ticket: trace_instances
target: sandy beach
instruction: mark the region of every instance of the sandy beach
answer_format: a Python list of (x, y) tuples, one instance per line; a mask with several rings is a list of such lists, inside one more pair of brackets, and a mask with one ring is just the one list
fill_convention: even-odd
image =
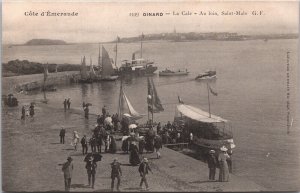
[[(71, 191), (87, 192), (94, 191), (102, 192), (105, 191), (110, 191), (110, 164), (116, 156), (122, 165), (123, 174), (121, 184), (121, 191), (140, 191), (139, 186), (140, 179), (137, 167), (130, 166), (128, 154), (123, 153), (120, 149), (120, 141), (117, 141), (117, 154), (103, 153), (103, 160), (98, 164), (95, 187), (94, 189), (89, 188), (85, 166), (84, 157), (81, 152), (81, 145), (76, 152), (71, 145), (72, 131), (77, 130), (81, 138), (85, 133), (89, 138), (96, 122), (96, 116), (91, 115), (89, 120), (84, 119), (83, 113), (75, 109), (71, 109), (64, 112), (63, 108), (53, 108), (50, 104), (36, 103), (36, 114), (34, 119), (27, 117), (25, 121), (20, 121), (20, 106), (15, 108), (2, 108), (2, 140), (2, 150), (3, 190), (16, 192), (21, 191), (64, 191), (64, 183), (63, 174), (61, 170), (61, 164), (65, 162), (68, 156), (73, 157), (74, 171), (72, 181)], [(143, 154), (149, 159), (153, 174), (149, 174), (148, 181), (151, 191), (260, 191), (264, 190), (264, 188), (246, 179), (231, 175), (230, 182), (208, 182), (208, 169), (206, 164), (200, 161), (165, 147), (161, 151), (162, 155), (162, 159), (156, 159), (156, 153)], [(61, 126), (66, 127), (66, 144), (59, 144), (59, 133)]]

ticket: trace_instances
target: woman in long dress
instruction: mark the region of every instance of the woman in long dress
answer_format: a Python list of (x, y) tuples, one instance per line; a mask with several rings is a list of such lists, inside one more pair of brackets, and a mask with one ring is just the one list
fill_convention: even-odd
[(129, 147), (130, 154), (129, 155), (129, 161), (131, 165), (135, 166), (139, 164), (140, 164), (141, 160), (140, 162), (140, 158), (138, 152), (138, 148), (136, 144), (136, 142), (132, 142)]
[(111, 134), (110, 139), (110, 146), (109, 147), (110, 153), (116, 153), (117, 149), (115, 140), (113, 136)]
[(221, 151), (218, 156), (219, 166), (220, 166), (219, 179), (220, 182), (228, 182), (229, 180), (229, 171), (227, 163), (227, 161), (225, 160), (229, 159), (229, 156), (226, 151), (229, 150), (224, 146), (220, 148)]
[(73, 137), (72, 144), (74, 147), (76, 151), (77, 149), (77, 145), (79, 141), (79, 136), (77, 131), (74, 131), (73, 133)]

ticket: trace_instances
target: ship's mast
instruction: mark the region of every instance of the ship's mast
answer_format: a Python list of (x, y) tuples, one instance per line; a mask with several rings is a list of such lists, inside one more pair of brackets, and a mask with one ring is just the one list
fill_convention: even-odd
[(115, 50), (116, 48), (115, 53), (116, 51), (115, 58), (115, 66), (117, 69), (117, 59), (118, 45), (119, 38), (117, 35), (116, 46)]

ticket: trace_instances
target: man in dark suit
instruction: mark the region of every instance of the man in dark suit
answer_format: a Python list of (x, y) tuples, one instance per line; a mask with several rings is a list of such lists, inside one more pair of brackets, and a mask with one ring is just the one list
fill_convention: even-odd
[(69, 191), (71, 186), (71, 181), (73, 170), (73, 165), (72, 160), (74, 160), (70, 157), (68, 157), (67, 160), (68, 161), (63, 164), (62, 170), (64, 174), (65, 190), (65, 191)]
[(60, 143), (63, 144), (64, 144), (65, 133), (65, 129), (62, 127), (60, 131), (60, 136), (59, 134), (60, 138)]
[(215, 176), (217, 164), (217, 159), (215, 155), (215, 151), (214, 150), (210, 150), (209, 153), (207, 160), (209, 171), (209, 180), (215, 181), (213, 180), (215, 180)]
[(140, 164), (139, 169), (140, 177), (141, 175), (140, 189), (142, 189), (143, 182), (144, 184), (145, 182), (146, 190), (149, 190), (149, 187), (147, 181), (146, 175), (147, 175), (149, 171), (153, 174), (153, 173), (150, 167), (149, 168), (148, 159), (146, 158), (144, 158), (142, 163)]
[(86, 168), (88, 176), (88, 182), (90, 187), (92, 183), (92, 188), (94, 188), (95, 180), (96, 171), (97, 165), (95, 161), (94, 160), (93, 156), (91, 156), (87, 162), (86, 164)]
[(111, 162), (111, 169), (112, 167), (111, 176), (112, 181), (111, 184), (111, 191), (113, 191), (114, 187), (114, 181), (116, 177), (118, 181), (117, 184), (117, 191), (121, 191), (119, 190), (120, 184), (122, 173), (121, 169), (120, 164), (117, 159), (116, 157), (113, 162), (112, 164)]
[(82, 150), (82, 154), (84, 154), (82, 155), (87, 154), (88, 150), (88, 141), (86, 137), (86, 136), (85, 134), (81, 140)]

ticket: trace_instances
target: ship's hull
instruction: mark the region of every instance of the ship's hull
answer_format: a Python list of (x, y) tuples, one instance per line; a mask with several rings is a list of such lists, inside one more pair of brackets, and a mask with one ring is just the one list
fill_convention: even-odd
[(153, 74), (157, 69), (157, 67), (155, 66), (148, 66), (146, 67), (141, 68), (131, 67), (120, 67), (120, 68), (117, 73), (119, 75), (135, 75), (140, 76)]
[(211, 76), (198, 76), (194, 79), (197, 80), (206, 80), (215, 79), (218, 77), (215, 75)]
[(229, 148), (229, 145), (231, 149), (235, 148), (235, 144), (234, 143), (233, 138), (227, 139), (221, 139), (217, 140), (205, 139), (200, 137), (194, 136), (193, 139), (193, 144), (200, 147), (201, 148), (208, 150), (215, 149), (213, 150), (218, 150), (224, 145)]
[(188, 72), (161, 72), (163, 71), (159, 72), (159, 76), (182, 76), (187, 75), (190, 73)]
[(91, 79), (80, 79), (79, 78), (78, 83), (89, 83), (87, 84), (93, 83), (93, 80)]

